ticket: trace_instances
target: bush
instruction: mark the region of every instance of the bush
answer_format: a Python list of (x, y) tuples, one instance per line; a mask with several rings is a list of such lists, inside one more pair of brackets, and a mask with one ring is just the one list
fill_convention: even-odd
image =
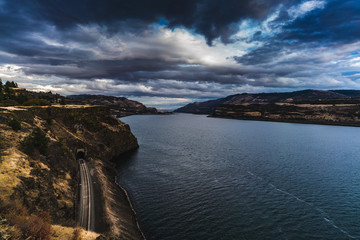
[(0, 136), (0, 152), (6, 148), (6, 146), (1, 135)]
[(4, 142), (1, 136), (0, 137), (0, 163), (2, 160), (4, 150), (6, 147)]
[(81, 235), (81, 229), (77, 227), (77, 228), (74, 229), (72, 237), (72, 240), (82, 240)]
[(45, 240), (50, 239), (52, 232), (50, 217), (48, 212), (42, 213), (38, 215), (33, 214), (29, 214), (27, 210), (24, 206), (11, 202), (0, 201), (0, 213), (5, 216), (9, 225), (13, 226), (19, 230), (21, 235), (21, 239), (25, 239), (34, 240), (40, 239)]
[(18, 131), (21, 130), (21, 124), (19, 120), (15, 118), (11, 118), (13, 119), (9, 121), (8, 124), (14, 131)]
[(60, 103), (62, 105), (66, 105), (66, 103), (65, 98), (61, 98)]
[(50, 106), (51, 104), (50, 102), (44, 99), (32, 99), (25, 101), (23, 105), (28, 106)]
[(48, 146), (49, 140), (41, 129), (37, 127), (33, 130), (31, 134), (24, 139), (21, 143), (21, 146), (24, 152), (31, 155), (37, 150), (40, 154), (47, 155)]
[(28, 101), (28, 97), (27, 96), (23, 94), (19, 94), (18, 96), (15, 96), (15, 100), (20, 104), (24, 104), (24, 102)]
[(16, 101), (11, 99), (8, 99), (0, 101), (0, 106), (3, 107), (13, 106), (17, 106), (20, 104)]

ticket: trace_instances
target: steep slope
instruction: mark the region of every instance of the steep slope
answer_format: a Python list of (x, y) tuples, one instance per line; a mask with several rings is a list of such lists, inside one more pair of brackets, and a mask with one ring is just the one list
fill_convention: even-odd
[[(121, 234), (124, 239), (143, 239), (142, 234), (137, 225), (137, 221), (126, 195), (115, 183), (116, 172), (113, 163), (109, 161), (114, 157), (138, 147), (136, 138), (132, 135), (129, 126), (111, 115), (109, 108), (100, 106), (64, 106), (57, 105), (49, 107), (0, 107), (0, 147), (1, 151), (0, 172), (0, 198), (4, 201), (14, 202), (27, 209), (29, 213), (41, 216), (45, 212), (49, 212), (51, 224), (72, 227), (76, 226), (78, 204), (79, 174), (78, 164), (75, 157), (76, 149), (81, 148), (86, 150), (88, 165), (93, 176), (97, 202), (97, 218), (96, 231), (117, 237)], [(17, 119), (21, 126), (20, 130), (15, 131), (9, 124), (13, 119)], [(34, 132), (39, 133), (43, 137), (39, 140), (33, 136)], [(53, 226), (53, 230), (59, 232), (66, 228)], [(0, 208), (0, 217), (2, 217), (1, 206)], [(61, 236), (61, 232), (54, 235)], [(47, 147), (43, 148), (45, 142)]]

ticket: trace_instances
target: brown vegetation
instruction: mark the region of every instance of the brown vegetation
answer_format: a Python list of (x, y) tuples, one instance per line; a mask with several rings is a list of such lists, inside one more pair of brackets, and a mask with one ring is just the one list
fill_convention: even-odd
[[(138, 146), (136, 139), (131, 133), (128, 126), (112, 116), (109, 109), (104, 107), (84, 106), (66, 106), (57, 105), (53, 106), (25, 107), (0, 107), (0, 127), (1, 131), (0, 144), (4, 145), (4, 149), (0, 163), (0, 195), (4, 200), (16, 203), (18, 207), (14, 208), (13, 217), (0, 211), (0, 238), (7, 239), (3, 236), (10, 236), (14, 239), (23, 239), (23, 232), (38, 232), (42, 235), (45, 225), (40, 221), (52, 223), (53, 233), (50, 239), (71, 239), (77, 236), (73, 231), (76, 224), (76, 216), (78, 185), (78, 165), (75, 158), (74, 151), (78, 148), (86, 148), (88, 155), (98, 159), (96, 161), (106, 161)], [(22, 127), (20, 131), (14, 131), (7, 123), (13, 118), (17, 118)], [(95, 239), (100, 234), (91, 234), (81, 229), (81, 239)], [(40, 153), (41, 143), (46, 143), (48, 151)], [(37, 223), (40, 229), (27, 226), (27, 222)], [(43, 211), (49, 211), (49, 219), (43, 217)], [(26, 145), (32, 146), (29, 152), (25, 150)], [(106, 191), (101, 184), (98, 192)], [(2, 227), (1, 222), (2, 216), (6, 223)], [(129, 220), (129, 225), (137, 226)], [(107, 181), (114, 181), (110, 177)], [(23, 207), (27, 211), (20, 211)], [(102, 231), (109, 231), (108, 227)], [(97, 206), (102, 209), (101, 203)], [(114, 213), (119, 213), (117, 209)]]
[(13, 236), (17, 236), (11, 239), (18, 239), (39, 240), (37, 239), (45, 240), (50, 239), (52, 232), (50, 217), (48, 212), (43, 212), (38, 215), (33, 214), (29, 214), (27, 208), (22, 205), (12, 202), (0, 200), (0, 212), (1, 216), (4, 216), (8, 224), (13, 227), (11, 231)]
[(81, 234), (81, 229), (79, 228), (75, 228), (72, 236), (72, 240), (81, 240), (82, 239)]

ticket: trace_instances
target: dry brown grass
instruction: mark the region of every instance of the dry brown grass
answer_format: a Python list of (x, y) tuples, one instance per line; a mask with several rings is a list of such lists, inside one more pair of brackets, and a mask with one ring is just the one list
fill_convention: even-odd
[(13, 233), (14, 235), (21, 236), (21, 239), (34, 240), (40, 239), (45, 240), (50, 239), (52, 232), (51, 222), (50, 217), (48, 212), (44, 212), (38, 215), (33, 214), (29, 214), (27, 209), (23, 206), (19, 204), (12, 202), (0, 200), (0, 211), (1, 215), (7, 219), (8, 224), (16, 229)]
[(12, 195), (16, 186), (21, 182), (19, 177), (29, 177), (32, 169), (26, 155), (20, 151), (13, 147), (5, 150), (0, 163), (0, 197), (8, 199)]
[(82, 240), (81, 233), (81, 232), (80, 228), (75, 228), (73, 232), (72, 239), (73, 240)]
[(79, 234), (78, 236), (81, 238), (78, 239), (89, 240), (94, 240), (101, 235), (93, 232), (83, 230), (85, 229), (78, 228), (74, 228), (61, 226), (57, 225), (53, 225), (53, 235), (51, 236), (51, 240), (70, 240), (74, 239), (75, 231), (77, 231), (76, 235)]

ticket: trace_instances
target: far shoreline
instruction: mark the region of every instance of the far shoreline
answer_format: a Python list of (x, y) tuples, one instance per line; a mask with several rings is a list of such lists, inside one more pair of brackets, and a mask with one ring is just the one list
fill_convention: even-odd
[[(335, 126), (352, 127), (360, 127), (360, 122), (358, 123), (342, 123), (336, 122), (316, 121), (307, 121), (297, 120), (277, 119), (255, 119), (243, 118), (229, 117), (219, 116), (215, 116), (204, 114), (195, 114), (196, 115), (208, 115), (206, 116), (210, 118), (229, 119), (236, 120), (251, 121), (270, 122), (289, 123), (300, 124), (319, 125)], [(194, 113), (188, 113), (190, 114), (194, 114)]]

